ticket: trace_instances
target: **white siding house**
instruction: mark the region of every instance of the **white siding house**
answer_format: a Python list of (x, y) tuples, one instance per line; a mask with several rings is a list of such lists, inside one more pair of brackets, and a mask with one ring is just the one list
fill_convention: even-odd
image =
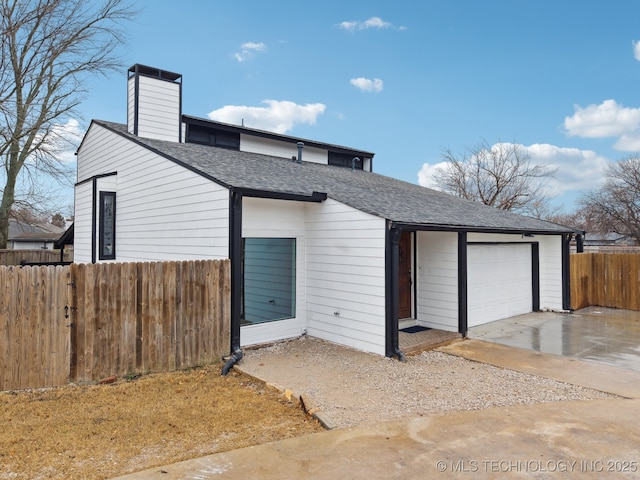
[(308, 280), (307, 291), (307, 331), (310, 335), (375, 353), (384, 354), (385, 336), (384, 322), (385, 302), (385, 223), (383, 219), (363, 212), (328, 198), (324, 203), (308, 205), (306, 226), (308, 238), (307, 261)]
[(129, 70), (128, 125), (94, 120), (78, 151), (78, 180), (76, 185), (75, 254), (76, 262), (120, 262), (231, 258), (232, 272), (230, 351), (237, 352), (243, 347), (306, 334), (378, 354), (403, 356), (398, 344), (399, 322), (465, 334), (469, 326), (515, 314), (541, 309), (559, 310), (568, 309), (568, 244), (575, 232), (568, 228), (498, 210), (371, 172), (373, 153), (181, 115), (182, 76), (137, 64)]

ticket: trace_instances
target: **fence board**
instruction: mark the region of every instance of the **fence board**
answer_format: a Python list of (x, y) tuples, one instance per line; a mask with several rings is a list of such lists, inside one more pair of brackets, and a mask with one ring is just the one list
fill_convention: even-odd
[(4, 390), (54, 386), (66, 383), (69, 375), (69, 329), (64, 309), (68, 295), (69, 267), (30, 267), (2, 266), (0, 270), (0, 284), (2, 295), (0, 302), (0, 387)]
[(215, 362), (228, 351), (230, 326), (230, 262), (225, 259), (192, 262), (75, 264), (68, 266), (0, 266), (0, 389), (5, 390), (61, 385), (70, 380), (76, 382), (94, 381), (108, 375), (122, 376), (130, 373), (171, 370)]
[[(21, 250), (14, 250), (4, 249), (0, 251), (0, 265), (4, 265), (8, 266), (13, 265), (21, 265), (23, 262), (28, 263), (43, 263), (60, 262), (60, 250), (29, 249)], [(65, 249), (63, 261), (68, 262), (73, 262), (73, 249)]]
[(614, 308), (640, 310), (640, 253), (582, 253), (571, 255), (571, 301), (573, 309), (579, 309), (591, 305)]

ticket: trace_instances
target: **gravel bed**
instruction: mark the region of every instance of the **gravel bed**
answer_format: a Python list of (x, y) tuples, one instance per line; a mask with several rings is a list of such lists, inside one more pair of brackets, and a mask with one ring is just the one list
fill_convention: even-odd
[(340, 346), (310, 337), (301, 338), (245, 351), (245, 356), (239, 365), (242, 370), (282, 389), (288, 389), (297, 394), (308, 394), (337, 427), (348, 427), (368, 422), (374, 422), (408, 416), (434, 415), (448, 412), (533, 403), (618, 398), (613, 395), (545, 378), (476, 362), (436, 351), (430, 351), (408, 357), (406, 363)]

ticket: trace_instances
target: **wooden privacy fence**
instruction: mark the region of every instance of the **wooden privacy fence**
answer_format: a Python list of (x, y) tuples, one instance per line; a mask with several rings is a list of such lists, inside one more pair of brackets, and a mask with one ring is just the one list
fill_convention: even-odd
[[(0, 265), (20, 265), (23, 263), (39, 263), (58, 262), (61, 260), (60, 255), (60, 250), (53, 250), (35, 249), (33, 250), (0, 250)], [(73, 249), (69, 250), (65, 250), (63, 261), (68, 262), (73, 261)]]
[(635, 310), (640, 310), (640, 254), (634, 253), (582, 253), (570, 255), (571, 279), (571, 301), (573, 309), (578, 309), (593, 305), (615, 308)]
[(0, 302), (0, 388), (4, 390), (62, 385), (68, 382), (86, 382), (112, 375), (120, 376), (137, 373), (167, 371), (212, 363), (228, 352), (230, 329), (230, 260), (207, 260), (182, 262), (80, 264), (52, 267), (0, 267), (0, 287), (2, 291)]

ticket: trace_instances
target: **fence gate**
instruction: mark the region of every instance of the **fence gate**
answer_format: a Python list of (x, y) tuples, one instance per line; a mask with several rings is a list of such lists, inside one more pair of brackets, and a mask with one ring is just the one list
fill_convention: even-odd
[(70, 266), (47, 266), (35, 267), (0, 266), (0, 364), (0, 390), (7, 390), (54, 386), (66, 384), (69, 378), (70, 330), (71, 319), (69, 306), (71, 301)]

